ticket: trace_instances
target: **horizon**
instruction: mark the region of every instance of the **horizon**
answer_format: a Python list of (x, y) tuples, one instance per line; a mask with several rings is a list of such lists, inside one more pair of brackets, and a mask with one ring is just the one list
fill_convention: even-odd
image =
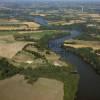
[(52, 2), (57, 2), (55, 1), (64, 2), (100, 2), (100, 0), (8, 0), (10, 1), (6, 0), (2, 0), (4, 1), (0, 1), (1, 2), (47, 2), (45, 1)]

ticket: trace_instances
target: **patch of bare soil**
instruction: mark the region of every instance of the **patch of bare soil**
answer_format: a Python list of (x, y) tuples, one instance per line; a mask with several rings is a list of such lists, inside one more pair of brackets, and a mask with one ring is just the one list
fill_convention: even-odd
[(100, 49), (100, 42), (98, 41), (90, 41), (76, 40), (72, 40), (70, 41), (66, 41), (64, 42), (64, 46), (68, 46), (76, 48), (81, 48), (90, 47), (94, 49), (94, 50), (99, 49)]
[(12, 58), (17, 52), (22, 50), (22, 48), (28, 43), (22, 42), (15, 42), (11, 43), (0, 43), (0, 55), (1, 57)]
[(64, 93), (63, 92), (63, 83), (59, 81), (45, 78), (40, 78), (32, 85), (28, 84), (24, 79), (24, 77), (20, 75), (17, 75), (13, 77), (8, 79), (2, 80), (0, 82), (0, 100), (63, 100)]

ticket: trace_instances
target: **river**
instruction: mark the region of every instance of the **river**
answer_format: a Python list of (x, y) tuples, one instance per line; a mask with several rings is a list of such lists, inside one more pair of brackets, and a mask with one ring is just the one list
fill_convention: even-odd
[(45, 18), (44, 20), (44, 17), (40, 16), (36, 16), (33, 18), (35, 22), (39, 24), (44, 26), (48, 26), (48, 22)]
[(78, 88), (78, 92), (77, 92), (75, 100), (100, 100), (100, 75), (97, 75), (95, 71), (92, 69), (91, 65), (88, 64), (79, 57), (74, 54), (70, 52), (67, 52), (65, 49), (61, 48), (62, 43), (63, 45), (64, 40), (67, 40), (72, 39), (77, 36), (80, 35), (80, 32), (76, 31), (71, 31), (71, 35), (55, 39), (54, 39), (50, 41), (49, 42), (49, 48), (53, 51), (60, 55), (60, 56), (68, 61), (75, 66), (80, 76), (80, 78)]

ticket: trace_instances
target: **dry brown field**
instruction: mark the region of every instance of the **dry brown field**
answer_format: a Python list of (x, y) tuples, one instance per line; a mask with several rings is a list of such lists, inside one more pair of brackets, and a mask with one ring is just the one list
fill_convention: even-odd
[(37, 81), (32, 84), (28, 84), (26, 80), (24, 80), (24, 77), (20, 75), (17, 75), (8, 79), (2, 80), (0, 80), (0, 100), (63, 100), (64, 93), (63, 90), (64, 92), (63, 87), (63, 83), (59, 81), (52, 79), (43, 78), (39, 78)]
[[(13, 19), (0, 19), (0, 30), (14, 30), (27, 29), (25, 30), (29, 29), (33, 30), (37, 30), (40, 26), (39, 24), (34, 22), (22, 21), (15, 19), (11, 18)], [(14, 24), (14, 25), (13, 26), (13, 24)]]
[(17, 52), (22, 50), (22, 48), (28, 43), (22, 42), (15, 42), (11, 43), (0, 43), (0, 55), (1, 57), (12, 58)]
[[(76, 48), (80, 48), (89, 47), (93, 48), (94, 50), (99, 49), (100, 49), (100, 41), (90, 41), (76, 40), (70, 40), (72, 41), (68, 40), (70, 41), (66, 40), (64, 43), (64, 46), (68, 46)], [(74, 42), (74, 44), (72, 44), (69, 42)]]

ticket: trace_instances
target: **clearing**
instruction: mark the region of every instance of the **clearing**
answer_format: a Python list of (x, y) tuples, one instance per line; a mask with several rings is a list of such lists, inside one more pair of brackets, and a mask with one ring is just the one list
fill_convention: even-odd
[(64, 92), (63, 87), (63, 83), (59, 81), (52, 79), (43, 78), (39, 78), (33, 85), (28, 84), (26, 80), (24, 80), (24, 77), (20, 75), (17, 75), (13, 77), (8, 79), (2, 80), (0, 82), (0, 99), (3, 100), (63, 100), (64, 93), (63, 90)]
[(67, 46), (77, 48), (82, 48), (85, 47), (83, 48), (88, 47), (93, 48), (95, 50), (100, 49), (100, 41), (91, 41), (77, 40), (67, 40), (64, 42), (64, 46)]
[(22, 48), (28, 43), (24, 42), (20, 42), (6, 43), (2, 43), (1, 41), (0, 46), (0, 55), (1, 57), (12, 58), (17, 52), (22, 50)]

